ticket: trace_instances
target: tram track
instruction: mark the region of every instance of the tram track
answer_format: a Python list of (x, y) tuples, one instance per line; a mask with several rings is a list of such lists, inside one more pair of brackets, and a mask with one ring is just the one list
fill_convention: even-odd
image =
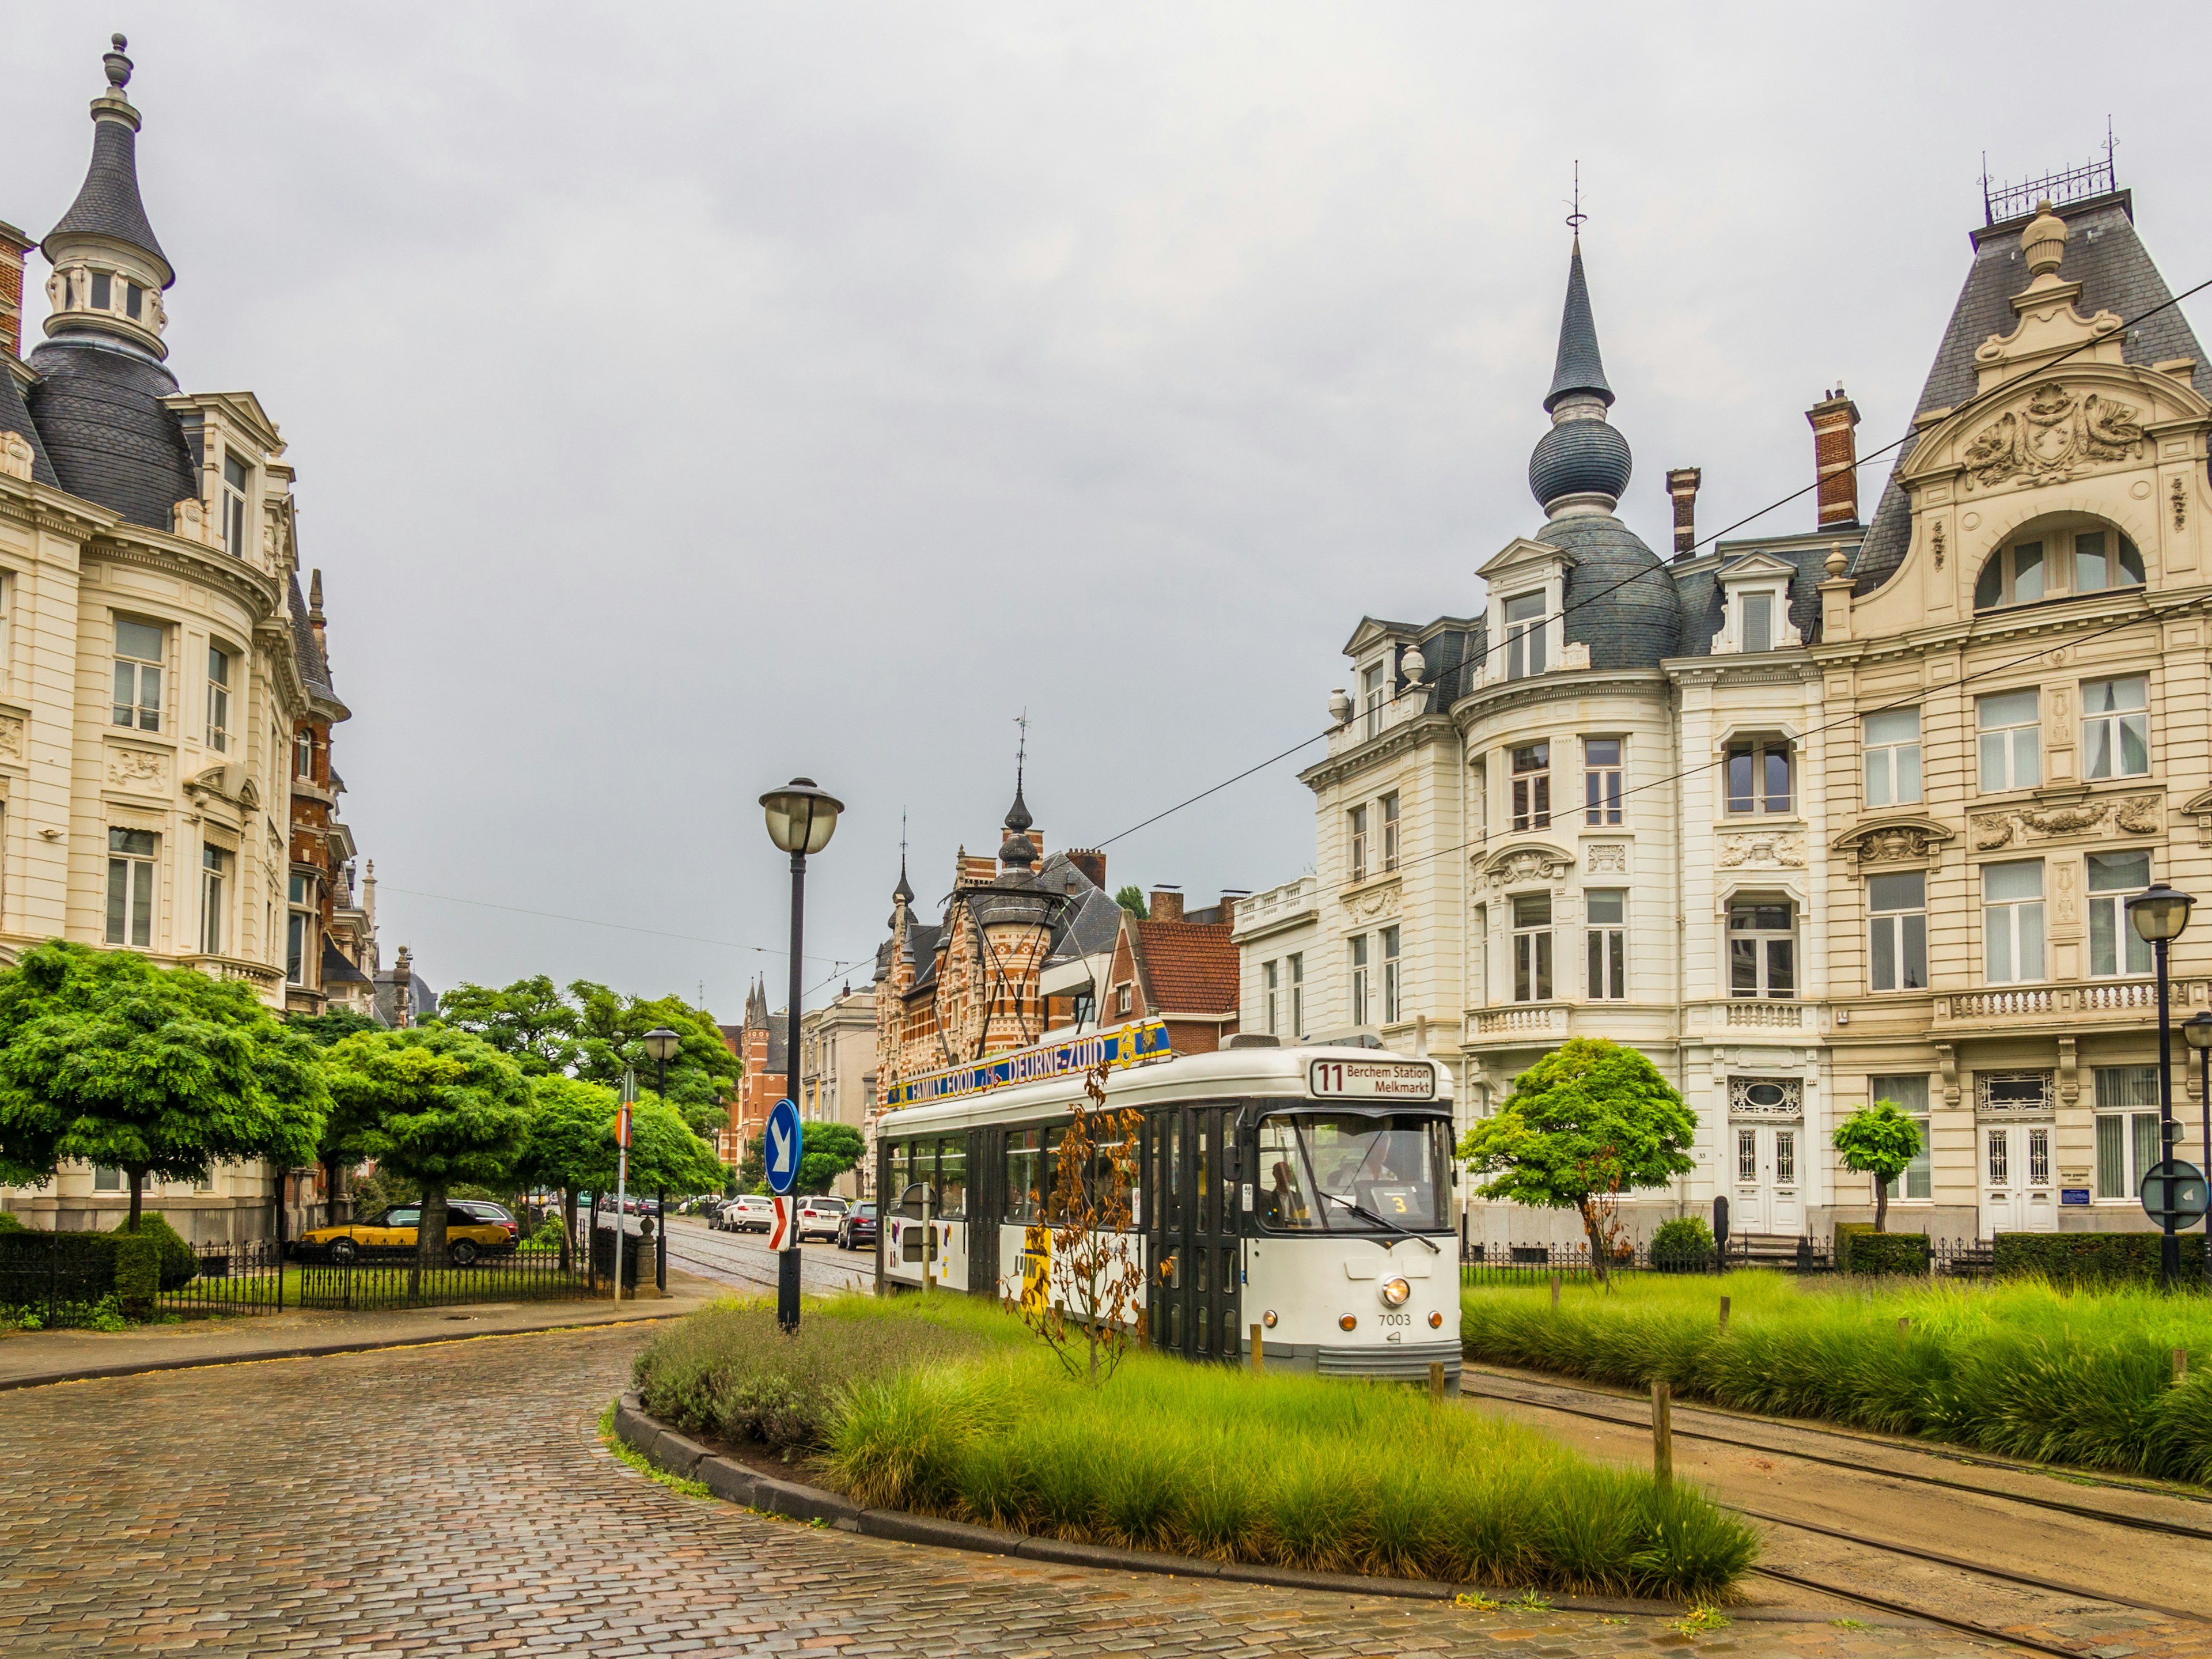
[[(763, 1245), (744, 1242), (744, 1236), (722, 1233), (699, 1224), (680, 1224), (669, 1228), (667, 1245), (671, 1265), (698, 1275), (750, 1288), (776, 1289), (779, 1277), (774, 1255)], [(811, 1294), (829, 1294), (873, 1285), (872, 1255), (847, 1261), (836, 1255), (826, 1259), (815, 1249), (801, 1249), (802, 1289)]]

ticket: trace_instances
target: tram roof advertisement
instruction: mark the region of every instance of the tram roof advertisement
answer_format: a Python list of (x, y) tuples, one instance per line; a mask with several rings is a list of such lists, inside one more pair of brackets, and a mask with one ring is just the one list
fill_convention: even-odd
[(924, 1104), (1086, 1071), (1103, 1064), (1112, 1071), (1172, 1055), (1165, 1022), (1155, 1020), (1133, 1024), (1057, 1043), (1020, 1049), (909, 1079), (886, 1090), (885, 1106), (894, 1109)]

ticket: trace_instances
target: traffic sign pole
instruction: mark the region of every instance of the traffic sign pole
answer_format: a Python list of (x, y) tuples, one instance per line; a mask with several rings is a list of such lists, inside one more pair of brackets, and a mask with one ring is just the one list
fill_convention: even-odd
[[(787, 1097), (778, 1102), (769, 1114), (764, 1133), (764, 1160), (769, 1187), (776, 1198), (780, 1218), (792, 1212), (791, 1194), (803, 1158), (803, 1127), (794, 1103)], [(800, 1261), (794, 1218), (782, 1248), (778, 1250), (778, 1323), (785, 1332), (795, 1331), (799, 1322)], [(787, 1053), (797, 1054), (795, 1026), (787, 1035)]]

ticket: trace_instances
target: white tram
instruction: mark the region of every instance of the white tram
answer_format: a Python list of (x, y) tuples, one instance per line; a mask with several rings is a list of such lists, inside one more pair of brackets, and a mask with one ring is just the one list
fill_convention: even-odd
[[(1143, 1126), (1133, 1202), (1152, 1345), (1196, 1359), (1249, 1364), (1251, 1326), (1261, 1327), (1265, 1366), (1336, 1376), (1418, 1380), (1440, 1361), (1455, 1393), (1462, 1357), (1449, 1076), (1438, 1062), (1360, 1048), (1249, 1046), (1128, 1065), (1130, 1051), (1165, 1046), (1164, 1030), (1123, 1027), (1122, 1065), (1107, 1082), (1107, 1109), (1139, 1111)], [(1025, 1231), (1045, 1220), (1060, 1131), (1084, 1093), (1084, 1042), (1008, 1055), (933, 1079), (951, 1097), (887, 1110), (878, 1121), (877, 1192), (886, 1195), (876, 1249), (878, 1291), (924, 1285), (1012, 1300), (1021, 1295)]]

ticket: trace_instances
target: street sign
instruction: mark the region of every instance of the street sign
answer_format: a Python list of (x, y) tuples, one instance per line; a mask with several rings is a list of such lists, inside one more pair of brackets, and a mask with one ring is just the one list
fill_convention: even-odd
[(631, 1144), (631, 1107), (629, 1102), (624, 1101), (619, 1106), (617, 1124), (617, 1138), (618, 1148), (627, 1150)]
[(772, 1251), (781, 1251), (796, 1248), (795, 1225), (797, 1206), (797, 1199), (787, 1194), (772, 1197), (774, 1213), (767, 1247)]
[(2203, 1218), (2212, 1206), (2212, 1195), (2203, 1171), (2184, 1160), (2168, 1159), (2153, 1165), (2143, 1176), (2139, 1190), (2143, 1207), (2149, 1218), (2163, 1226), (2170, 1218), (2176, 1228), (2185, 1228)]
[(799, 1117), (793, 1102), (787, 1097), (776, 1103), (767, 1121), (764, 1148), (767, 1180), (772, 1194), (789, 1194), (799, 1171), (802, 1155), (803, 1132)]

